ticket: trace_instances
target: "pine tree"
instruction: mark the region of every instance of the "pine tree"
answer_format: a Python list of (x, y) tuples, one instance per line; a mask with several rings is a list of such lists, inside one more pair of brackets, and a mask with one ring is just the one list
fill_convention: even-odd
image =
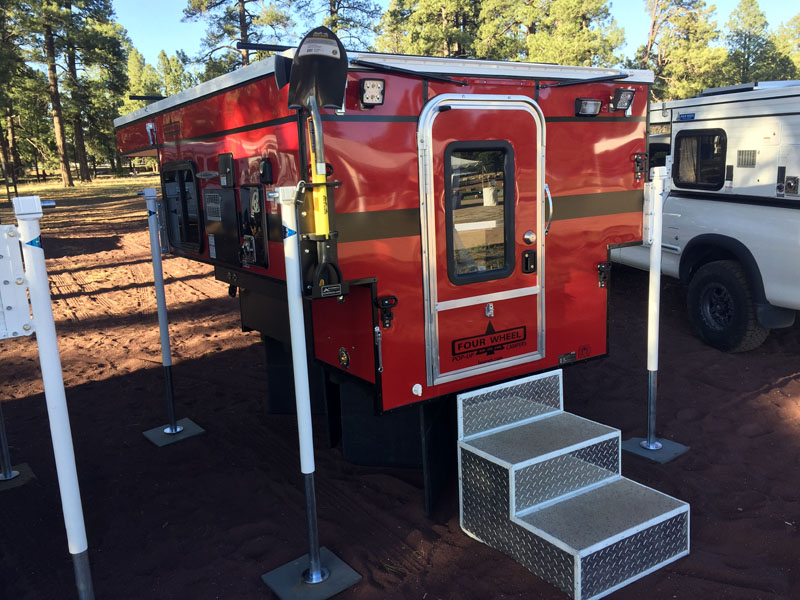
[(566, 65), (597, 66), (612, 66), (620, 62), (620, 57), (616, 54), (624, 39), (624, 32), (611, 16), (606, 0), (550, 0), (537, 5), (531, 5), (527, 7), (524, 24), (528, 33), (526, 37), (527, 60)]
[(160, 96), (162, 92), (160, 75), (152, 65), (147, 64), (142, 54), (128, 43), (127, 77), (128, 81), (128, 89), (121, 108), (121, 114), (127, 114), (146, 106), (150, 102), (142, 100), (131, 100), (128, 96), (132, 95), (145, 96)]
[(795, 75), (795, 68), (791, 58), (779, 52), (771, 35), (765, 13), (759, 9), (758, 0), (741, 0), (732, 13), (728, 25), (729, 32), (727, 38), (728, 58), (725, 70), (726, 84), (738, 84), (756, 81), (792, 79)]
[[(17, 21), (15, 17), (19, 8), (18, 3), (9, 1), (0, 5), (0, 116), (13, 114), (12, 82), (16, 81), (24, 67), (23, 58), (19, 50), (20, 32)], [(9, 147), (8, 134), (0, 119), (0, 163), (2, 163), (2, 173), (7, 185), (16, 186), (17, 164), (13, 159), (13, 153)]]
[(84, 73), (89, 67), (98, 66), (107, 69), (121, 81), (115, 85), (119, 88), (124, 88), (124, 72), (120, 66), (124, 61), (123, 40), (121, 30), (112, 23), (113, 10), (110, 0), (75, 0), (63, 2), (67, 13), (66, 26), (64, 34), (64, 49), (67, 75), (65, 88), (69, 93), (69, 101), (64, 103), (68, 118), (72, 125), (74, 147), (81, 181), (86, 182), (91, 180), (84, 134), (86, 111), (89, 101)]
[(167, 96), (173, 95), (190, 87), (195, 83), (191, 73), (187, 72), (184, 65), (188, 62), (188, 57), (183, 53), (179, 51), (178, 55), (167, 56), (166, 52), (162, 50), (158, 55), (156, 68), (161, 80), (162, 95)]
[(238, 55), (240, 67), (250, 64), (251, 51), (236, 49), (236, 42), (247, 42), (256, 43), (264, 41), (267, 37), (264, 29), (271, 29), (271, 39), (285, 37), (292, 24), (287, 7), (277, 2), (266, 3), (261, 0), (187, 0), (187, 5), (184, 9), (184, 20), (204, 20), (208, 25), (201, 52), (196, 61), (204, 64), (209, 59), (216, 59), (216, 67), (234, 64), (232, 57)]
[(775, 43), (779, 52), (787, 56), (793, 61), (797, 73), (800, 74), (800, 14), (797, 14), (785, 24), (780, 25), (775, 35)]
[(725, 49), (714, 45), (720, 34), (713, 18), (714, 7), (706, 7), (704, 0), (647, 0), (647, 8), (652, 20), (646, 44), (638, 49), (635, 60), (629, 62), (628, 66), (654, 70), (655, 82), (651, 89), (652, 99), (661, 100), (684, 98), (696, 95), (703, 89), (717, 84), (721, 68), (726, 56)]
[(383, 32), (376, 42), (377, 49), (408, 54), (449, 57), (454, 56), (474, 56), (474, 46), (479, 25), (480, 0), (392, 0), (381, 26)]

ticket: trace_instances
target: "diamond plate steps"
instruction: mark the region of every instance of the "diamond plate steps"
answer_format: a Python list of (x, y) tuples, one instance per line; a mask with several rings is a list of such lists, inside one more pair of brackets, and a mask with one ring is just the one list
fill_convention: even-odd
[(549, 541), (574, 557), (576, 584), (573, 597), (577, 599), (599, 598), (689, 553), (688, 529), (689, 525), (688, 504), (625, 478), (619, 478), (605, 484), (512, 520), (529, 530), (536, 536)]
[(557, 370), (516, 380), (510, 383), (499, 384), (459, 395), (457, 404), (458, 410), (458, 439), (466, 439), (492, 431), (499, 430), (532, 420), (563, 411), (563, 396), (561, 371)]
[[(467, 534), (508, 555), (576, 600), (595, 600), (689, 553), (689, 505), (619, 476), (619, 431), (563, 412), (560, 370), (525, 379), (526, 387), (513, 382), (468, 394), (482, 400), (473, 414), (459, 396), (459, 488), (461, 503), (461, 527)], [(558, 390), (558, 398), (548, 397), (543, 411), (531, 410), (530, 390), (546, 387)], [(504, 411), (502, 398), (512, 398), (513, 408)], [(494, 408), (502, 413), (497, 418), (488, 413)], [(466, 413), (469, 422), (467, 427), (462, 419)]]
[(618, 430), (566, 413), (557, 413), (501, 430), (483, 434), (460, 443), (461, 447), (494, 462), (510, 471), (511, 499), (509, 517), (548, 501), (620, 475), (620, 434)]

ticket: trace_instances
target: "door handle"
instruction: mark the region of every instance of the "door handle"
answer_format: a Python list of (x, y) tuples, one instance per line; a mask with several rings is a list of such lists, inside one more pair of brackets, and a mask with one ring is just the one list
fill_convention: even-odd
[(552, 221), (553, 213), (553, 206), (552, 197), (547, 183), (544, 187), (545, 191), (548, 201), (548, 205), (549, 209), (547, 223), (544, 232), (546, 236), (549, 232)]
[(536, 273), (537, 269), (537, 258), (535, 250), (527, 250), (522, 253), (522, 262), (521, 269), (523, 273), (528, 274), (532, 273)]

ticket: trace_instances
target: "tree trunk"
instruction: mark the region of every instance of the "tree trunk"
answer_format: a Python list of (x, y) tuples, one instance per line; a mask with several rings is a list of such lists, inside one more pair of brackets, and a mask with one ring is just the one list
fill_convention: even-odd
[(10, 162), (6, 134), (1, 122), (0, 123), (0, 162), (2, 166), (3, 176), (6, 177), (10, 169)]
[[(442, 30), (447, 32), (447, 27), (448, 23), (446, 9), (444, 6), (441, 9)], [(443, 43), (442, 54), (443, 57), (450, 57), (450, 49), (449, 44), (446, 38)]]
[(114, 171), (117, 177), (123, 177), (123, 162), (122, 157), (118, 149), (115, 148), (116, 163), (114, 167)]
[(63, 114), (58, 86), (55, 59), (55, 52), (54, 35), (50, 24), (44, 24), (45, 50), (48, 75), (48, 90), (51, 102), (56, 146), (60, 164), (61, 181), (64, 187), (70, 187), (74, 186), (66, 151), (66, 141), (63, 120)]
[(74, 141), (76, 158), (78, 163), (80, 180), (83, 182), (91, 182), (91, 176), (88, 163), (84, 137), (82, 115), (82, 105), (84, 100), (77, 72), (75, 48), (71, 44), (68, 53), (68, 68), (73, 89), (73, 97), (76, 107), (76, 112), (73, 121)]
[[(240, 41), (245, 43), (249, 41), (249, 35), (246, 11), (245, 0), (238, 0), (239, 25), (240, 35)], [(240, 50), (242, 66), (247, 66), (249, 63), (249, 50), (244, 49)]]
[(14, 195), (18, 195), (17, 193), (16, 182), (12, 178), (10, 172), (10, 163), (8, 155), (8, 147), (5, 133), (0, 125), (0, 158), (2, 161), (3, 175), (5, 183), (7, 197), (10, 203), (11, 197), (10, 189), (13, 180)]
[(11, 162), (11, 165), (9, 170), (14, 182), (15, 187), (19, 180), (22, 169), (22, 165), (19, 153), (16, 137), (14, 122), (11, 109), (9, 109), (6, 120), (7, 133), (8, 137), (8, 156)]

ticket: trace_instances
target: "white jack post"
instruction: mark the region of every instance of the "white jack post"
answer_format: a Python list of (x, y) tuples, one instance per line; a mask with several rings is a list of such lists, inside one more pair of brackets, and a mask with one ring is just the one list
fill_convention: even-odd
[(35, 330), (45, 395), (69, 549), (72, 557), (79, 600), (94, 600), (94, 595), (88, 553), (88, 548), (64, 386), (44, 254), (41, 243), (39, 220), (42, 216), (42, 204), (38, 196), (13, 198), (14, 211), (18, 221), (19, 240), (25, 265), (25, 274), (30, 294), (30, 307), (33, 317), (32, 326)]
[(654, 175), (647, 192), (649, 196), (649, 231), (644, 233), (650, 243), (650, 257), (648, 309), (647, 358), (648, 380), (648, 415), (647, 438), (631, 438), (622, 443), (623, 450), (659, 463), (666, 463), (686, 452), (688, 447), (666, 439), (658, 440), (656, 436), (656, 405), (659, 341), (660, 291), (661, 277), (662, 237), (662, 216), (664, 195), (668, 192), (667, 183), (670, 171), (665, 167), (653, 168)]
[(296, 205), (303, 197), (306, 184), (302, 181), (295, 187), (278, 188), (283, 229), (288, 304), (296, 402), (301, 469), (304, 479), (305, 487), (309, 553), (294, 561), (262, 575), (262, 579), (281, 600), (324, 600), (338, 594), (361, 580), (361, 576), (326, 548), (319, 546), (314, 478), (315, 465), (303, 304), (299, 239), (296, 210)]
[(154, 428), (142, 433), (154, 445), (162, 447), (204, 433), (205, 430), (188, 418), (177, 420), (175, 414), (174, 389), (172, 375), (172, 362), (162, 264), (161, 255), (163, 251), (160, 239), (160, 227), (158, 215), (157, 192), (156, 188), (146, 188), (139, 194), (145, 197), (148, 214), (148, 222), (154, 277), (154, 284), (156, 296), (163, 369), (165, 380), (168, 421), (167, 425)]

